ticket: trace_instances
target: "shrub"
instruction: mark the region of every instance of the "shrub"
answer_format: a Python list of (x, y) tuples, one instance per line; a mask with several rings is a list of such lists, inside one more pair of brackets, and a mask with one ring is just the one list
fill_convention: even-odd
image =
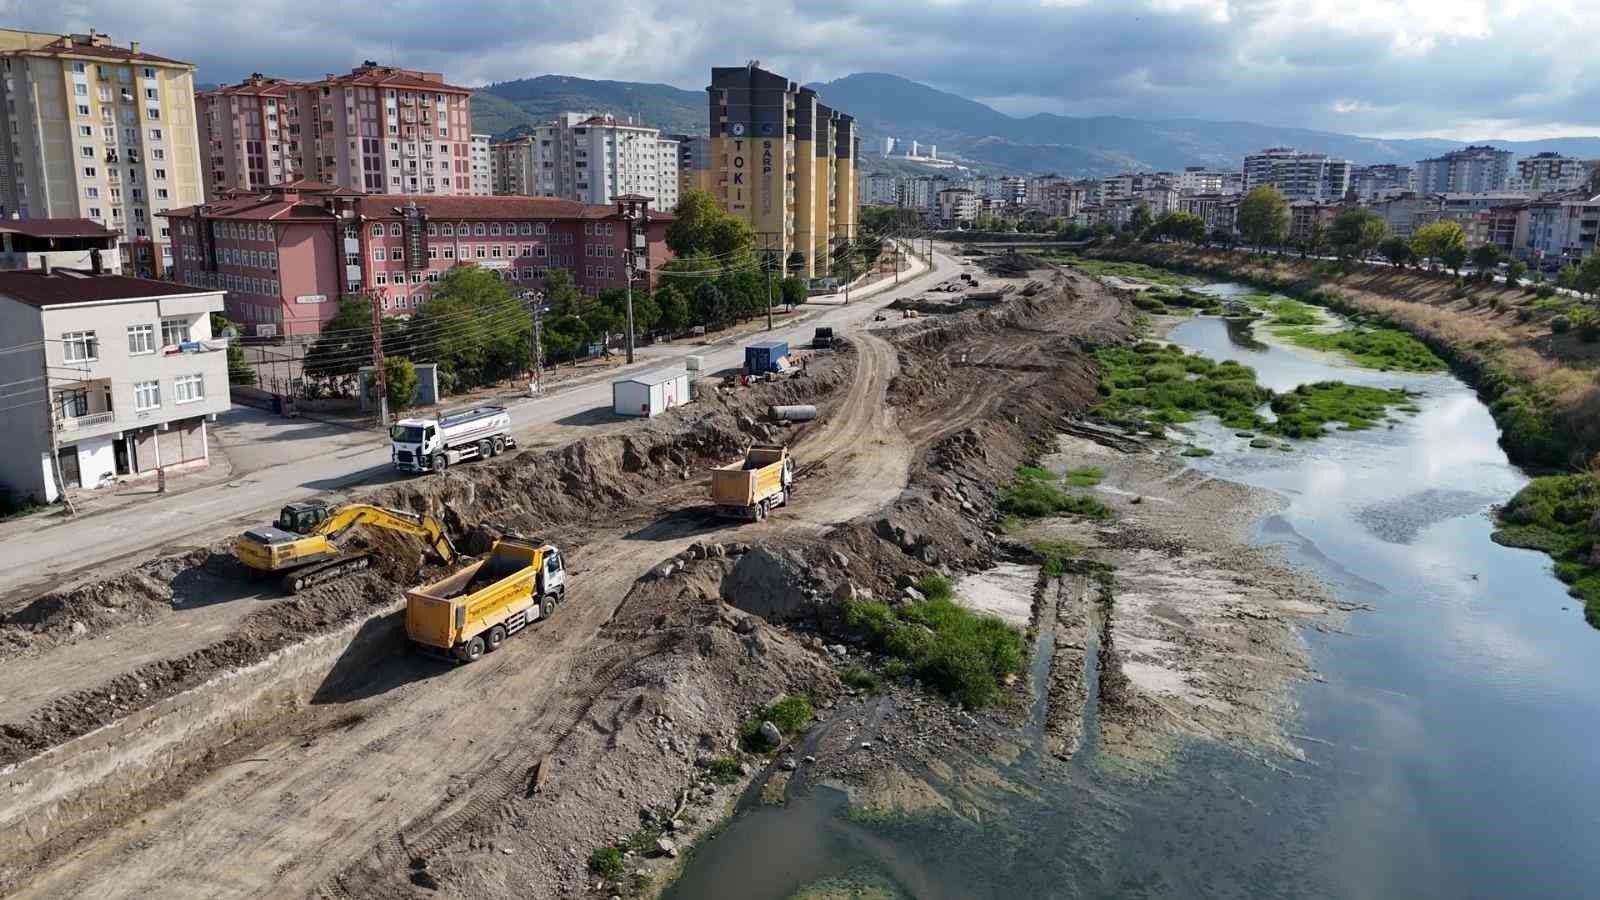
[(914, 583), (914, 587), (928, 599), (950, 599), (953, 595), (953, 586), (947, 577), (936, 573), (923, 576)]
[(846, 686), (866, 690), (875, 690), (880, 684), (878, 677), (860, 665), (852, 665), (841, 674), (841, 679)]
[(1556, 295), (1556, 289), (1554, 286), (1547, 283), (1543, 283), (1538, 286), (1535, 293), (1537, 298), (1542, 299), (1547, 299)]
[(1557, 315), (1550, 320), (1550, 325), (1552, 333), (1557, 334), (1565, 334), (1571, 329), (1571, 321), (1566, 315)]
[(769, 752), (775, 749), (776, 745), (770, 742), (762, 732), (761, 727), (763, 720), (759, 717), (744, 720), (740, 725), (739, 736), (739, 747), (749, 753), (761, 754)]
[(731, 756), (720, 756), (713, 759), (708, 767), (708, 774), (712, 781), (721, 784), (730, 784), (738, 781), (741, 776), (739, 760)]
[(591, 873), (604, 878), (613, 878), (622, 873), (624, 866), (623, 852), (614, 846), (608, 846), (595, 849), (591, 854), (588, 861), (588, 868)]
[[(999, 695), (1000, 679), (1022, 669), (1026, 650), (1021, 634), (995, 617), (975, 614), (947, 596), (921, 601), (892, 611), (897, 621), (886, 632), (862, 633), (879, 650), (892, 657), (884, 667), (885, 676), (893, 678), (912, 673), (932, 687), (969, 706), (978, 707), (992, 702)], [(875, 615), (858, 615), (855, 621), (875, 622)]]
[(1519, 323), (1526, 323), (1532, 320), (1534, 313), (1532, 309), (1525, 307), (1517, 309), (1516, 318)]
[(415, 367), (410, 360), (403, 357), (388, 357), (384, 363), (385, 384), (388, 402), (392, 410), (398, 410), (410, 406), (415, 399), (419, 381)]
[(813, 708), (808, 698), (802, 695), (787, 695), (764, 710), (763, 718), (770, 721), (786, 734), (797, 734), (804, 731), (809, 725), (813, 717)]

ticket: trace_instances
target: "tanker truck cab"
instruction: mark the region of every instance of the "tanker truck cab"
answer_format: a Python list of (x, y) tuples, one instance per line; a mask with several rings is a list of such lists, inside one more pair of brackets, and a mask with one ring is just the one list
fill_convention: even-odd
[(408, 472), (443, 472), (451, 465), (467, 460), (494, 456), (517, 445), (510, 431), (510, 417), (505, 408), (498, 406), (481, 406), (447, 413), (436, 418), (407, 418), (399, 421), (390, 428), (392, 462), (397, 470)]

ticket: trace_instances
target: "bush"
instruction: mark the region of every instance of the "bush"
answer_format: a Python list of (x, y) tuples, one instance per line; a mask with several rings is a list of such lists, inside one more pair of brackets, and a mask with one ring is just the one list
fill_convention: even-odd
[[(979, 615), (963, 607), (946, 595), (914, 603), (890, 612), (896, 621), (886, 629), (858, 632), (880, 651), (893, 657), (884, 667), (885, 675), (892, 678), (909, 673), (968, 706), (977, 707), (993, 702), (999, 694), (1001, 678), (1022, 670), (1026, 648), (1020, 633), (995, 617)], [(847, 605), (846, 620), (876, 625), (880, 619), (876, 610), (858, 613), (853, 607), (872, 605), (853, 601)]]
[(713, 759), (708, 767), (708, 774), (712, 781), (721, 784), (730, 784), (738, 781), (741, 776), (739, 760), (731, 756), (720, 756)]
[(813, 717), (813, 708), (808, 698), (802, 695), (789, 695), (782, 698), (764, 710), (763, 718), (770, 721), (780, 729), (784, 734), (789, 735), (801, 733), (809, 726)]
[(841, 680), (848, 686), (859, 689), (868, 690), (876, 690), (880, 683), (878, 677), (860, 665), (851, 665), (841, 675)]
[(1532, 309), (1525, 307), (1517, 309), (1516, 318), (1519, 323), (1526, 323), (1532, 320), (1534, 313)]
[(418, 378), (415, 367), (410, 360), (403, 357), (387, 357), (384, 362), (384, 372), (387, 397), (391, 411), (403, 409), (411, 405), (415, 401), (418, 384)]
[(1557, 334), (1565, 334), (1571, 329), (1571, 321), (1566, 315), (1557, 315), (1550, 320), (1550, 325), (1552, 333)]
[(588, 861), (589, 872), (603, 878), (612, 878), (621, 874), (624, 867), (624, 860), (622, 851), (615, 847), (609, 846), (595, 849), (591, 854)]
[(1536, 297), (1540, 299), (1547, 299), (1556, 295), (1556, 288), (1548, 283), (1543, 283), (1538, 286), (1535, 292)]

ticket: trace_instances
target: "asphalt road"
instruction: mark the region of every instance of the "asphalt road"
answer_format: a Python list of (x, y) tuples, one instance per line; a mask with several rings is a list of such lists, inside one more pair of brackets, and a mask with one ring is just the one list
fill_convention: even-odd
[[(238, 479), (73, 520), (57, 520), (25, 532), (8, 535), (0, 546), (0, 606), (13, 606), (17, 599), (121, 570), (160, 552), (173, 552), (210, 544), (272, 517), (283, 504), (335, 491), (403, 478), (391, 469), (389, 443), (375, 435), (371, 446), (357, 445), (331, 455), (311, 457), (254, 471)], [(687, 355), (701, 355), (708, 372), (743, 365), (743, 344), (760, 339), (788, 340), (793, 347), (807, 344), (816, 325), (830, 325), (844, 333), (892, 300), (913, 294), (962, 270), (960, 262), (935, 252), (932, 279), (926, 269), (903, 277), (897, 289), (890, 280), (853, 293), (850, 305), (821, 306), (816, 314), (770, 333), (721, 341), (669, 356), (648, 356), (630, 369), (613, 370), (609, 375), (682, 363)], [(524, 442), (536, 442), (539, 432), (561, 421), (610, 410), (611, 377), (543, 397), (509, 403), (515, 434)]]

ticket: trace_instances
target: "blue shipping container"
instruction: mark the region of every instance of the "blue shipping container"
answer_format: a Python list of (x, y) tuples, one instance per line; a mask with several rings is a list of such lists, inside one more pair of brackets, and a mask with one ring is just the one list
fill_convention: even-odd
[(762, 374), (778, 370), (778, 360), (788, 355), (789, 351), (788, 343), (784, 341), (767, 341), (747, 345), (745, 361), (747, 371), (751, 374)]

